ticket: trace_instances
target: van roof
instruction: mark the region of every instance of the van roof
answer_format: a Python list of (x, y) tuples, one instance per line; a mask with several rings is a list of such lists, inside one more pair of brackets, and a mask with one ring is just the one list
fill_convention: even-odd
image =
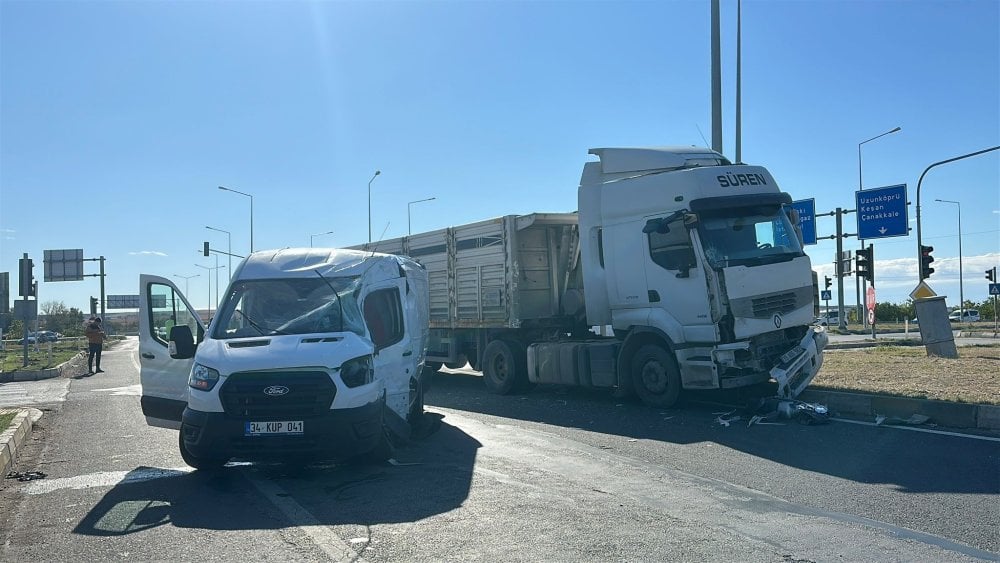
[(246, 258), (234, 274), (234, 279), (267, 279), (297, 277), (316, 277), (316, 271), (326, 277), (341, 277), (370, 276), (376, 279), (394, 279), (400, 277), (403, 261), (413, 262), (404, 257), (374, 252), (334, 248), (285, 248), (280, 249), (256, 251)]

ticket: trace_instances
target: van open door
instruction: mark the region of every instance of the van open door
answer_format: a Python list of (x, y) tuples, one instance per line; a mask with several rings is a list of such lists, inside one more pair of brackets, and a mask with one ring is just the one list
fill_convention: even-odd
[(205, 328), (196, 311), (171, 281), (163, 277), (140, 274), (139, 341), (141, 398), (141, 407), (148, 424), (152, 426), (179, 429), (188, 394), (188, 379), (194, 359), (194, 350), (204, 337)]

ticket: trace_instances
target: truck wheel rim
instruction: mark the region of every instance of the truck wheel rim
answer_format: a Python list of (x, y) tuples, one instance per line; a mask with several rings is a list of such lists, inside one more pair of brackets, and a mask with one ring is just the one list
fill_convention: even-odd
[(643, 385), (649, 392), (656, 394), (660, 394), (665, 392), (667, 387), (667, 378), (666, 371), (661, 363), (656, 361), (649, 361), (643, 367), (641, 377)]
[(502, 355), (501, 355), (494, 359), (493, 364), (493, 371), (495, 378), (502, 381), (506, 379), (507, 373), (507, 368), (505, 360)]

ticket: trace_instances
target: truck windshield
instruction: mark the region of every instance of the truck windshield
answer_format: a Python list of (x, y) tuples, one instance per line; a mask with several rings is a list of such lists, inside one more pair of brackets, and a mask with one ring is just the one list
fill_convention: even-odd
[(318, 277), (245, 281), (233, 283), (224, 303), (220, 307), (213, 331), (213, 339), (224, 339), (276, 335), (351, 332), (365, 336), (364, 321), (354, 295), (359, 281), (358, 277), (322, 279)]
[(700, 213), (698, 231), (707, 259), (714, 269), (738, 265), (751, 266), (786, 261), (803, 255), (802, 247), (784, 208), (773, 205), (723, 209)]

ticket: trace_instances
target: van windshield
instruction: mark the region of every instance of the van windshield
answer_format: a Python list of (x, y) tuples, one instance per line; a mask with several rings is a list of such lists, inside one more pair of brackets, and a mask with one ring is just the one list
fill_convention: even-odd
[(715, 269), (738, 265), (751, 266), (787, 261), (804, 255), (801, 244), (784, 209), (776, 204), (715, 210), (699, 214), (698, 232), (708, 261)]
[(243, 281), (233, 283), (224, 303), (220, 306), (212, 335), (216, 339), (225, 339), (276, 335), (351, 332), (364, 336), (365, 331), (363, 319), (355, 297), (360, 277), (324, 278), (318, 277)]

